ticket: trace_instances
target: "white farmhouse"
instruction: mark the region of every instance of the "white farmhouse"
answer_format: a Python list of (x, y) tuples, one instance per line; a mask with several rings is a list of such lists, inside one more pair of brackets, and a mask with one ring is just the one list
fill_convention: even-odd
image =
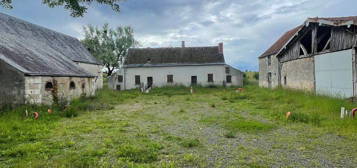
[(110, 78), (110, 87), (117, 90), (125, 90), (139, 88), (141, 85), (147, 88), (152, 87), (158, 87), (180, 85), (188, 86), (197, 85), (207, 86), (212, 85), (241, 86), (243, 85), (243, 73), (240, 71), (226, 64), (225, 61), (223, 51), (223, 43), (221, 43), (217, 46), (207, 47), (185, 47), (185, 43), (182, 41), (182, 47), (170, 48), (139, 48), (129, 49), (128, 55), (123, 68)]

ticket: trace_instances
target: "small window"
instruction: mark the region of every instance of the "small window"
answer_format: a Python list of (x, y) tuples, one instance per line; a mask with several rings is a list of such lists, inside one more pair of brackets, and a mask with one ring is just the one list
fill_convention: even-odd
[(228, 83), (232, 83), (232, 76), (231, 75), (227, 75), (226, 78), (226, 82)]
[(120, 75), (118, 77), (118, 82), (121, 83), (123, 82), (123, 77), (124, 76)]
[(208, 82), (213, 82), (213, 74), (208, 74)]
[(229, 67), (225, 67), (225, 71), (227, 75), (228, 74), (230, 73), (230, 68)]
[(288, 77), (284, 76), (284, 85), (287, 85), (287, 78)]
[(150, 64), (151, 62), (151, 58), (147, 58), (147, 63)]
[(268, 56), (267, 59), (268, 66), (272, 65), (271, 64), (271, 56)]
[(85, 89), (85, 83), (82, 83), (82, 89)]
[(173, 75), (167, 75), (167, 83), (173, 83)]
[(75, 89), (76, 87), (74, 82), (72, 81), (71, 80), (69, 88), (71, 89)]
[(140, 75), (135, 75), (135, 85), (140, 85), (141, 84), (140, 79)]
[(115, 89), (120, 91), (121, 89), (121, 85), (117, 85), (116, 87), (117, 88)]
[(47, 82), (45, 86), (45, 90), (48, 91), (49, 91), (53, 89), (53, 85), (52, 82)]

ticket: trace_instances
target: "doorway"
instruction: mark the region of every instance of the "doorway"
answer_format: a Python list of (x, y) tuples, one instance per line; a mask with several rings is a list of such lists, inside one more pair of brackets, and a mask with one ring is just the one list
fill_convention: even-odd
[(153, 84), (153, 77), (147, 77), (147, 88), (151, 88)]
[(191, 76), (191, 85), (197, 85), (197, 76)]

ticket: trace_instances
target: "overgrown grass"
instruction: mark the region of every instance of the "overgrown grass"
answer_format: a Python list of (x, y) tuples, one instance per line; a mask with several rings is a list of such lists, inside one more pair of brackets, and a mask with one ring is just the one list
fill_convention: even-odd
[[(134, 167), (226, 167), (240, 165), (250, 167), (260, 167), (264, 165), (271, 167), (279, 167), (272, 158), (268, 158), (269, 152), (275, 152), (273, 156), (286, 157), (291, 156), (291, 152), (284, 155), (280, 154), (285, 148), (287, 152), (295, 151), (307, 142), (312, 142), (309, 147), (310, 152), (323, 146), (336, 145), (314, 140), (319, 136), (334, 135), (343, 135), (344, 139), (338, 145), (343, 148), (345, 144), (352, 144), (356, 138), (357, 121), (352, 119), (340, 119), (339, 115), (341, 106), (351, 109), (357, 105), (349, 101), (322, 96), (316, 96), (312, 94), (299, 91), (279, 89), (272, 90), (260, 88), (255, 85), (246, 85), (243, 92), (236, 92), (234, 88), (213, 87), (209, 88), (198, 86), (194, 87), (194, 93), (190, 94), (190, 89), (182, 86), (161, 88), (156, 88), (147, 94), (142, 94), (138, 90), (122, 91), (113, 91), (106, 88), (98, 92), (96, 96), (74, 100), (67, 107), (45, 106), (20, 106), (15, 108), (3, 109), (0, 113), (0, 167)], [(259, 149), (259, 139), (267, 140), (267, 144), (271, 141), (277, 144), (278, 151), (269, 146)], [(299, 136), (299, 141), (291, 140), (290, 132)], [(33, 112), (37, 112), (41, 115), (38, 120), (33, 119)], [(246, 146), (246, 150), (236, 147), (237, 143)], [(291, 116), (286, 120), (286, 112), (291, 112)], [(52, 109), (53, 113), (48, 113), (48, 109)], [(30, 116), (25, 116), (26, 109)], [(280, 135), (282, 128), (284, 135)], [(307, 152), (307, 156), (314, 157)], [(325, 152), (324, 156), (330, 154)], [(236, 150), (236, 153), (229, 153)], [(296, 129), (301, 132), (296, 133)]]

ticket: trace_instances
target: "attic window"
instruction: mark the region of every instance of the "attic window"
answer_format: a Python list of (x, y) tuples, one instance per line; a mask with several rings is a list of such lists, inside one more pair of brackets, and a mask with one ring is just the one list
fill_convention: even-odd
[(71, 89), (75, 89), (76, 87), (74, 82), (72, 81), (71, 80), (69, 88)]
[(52, 82), (47, 82), (45, 86), (45, 90), (47, 91), (51, 91), (53, 89), (53, 85)]

